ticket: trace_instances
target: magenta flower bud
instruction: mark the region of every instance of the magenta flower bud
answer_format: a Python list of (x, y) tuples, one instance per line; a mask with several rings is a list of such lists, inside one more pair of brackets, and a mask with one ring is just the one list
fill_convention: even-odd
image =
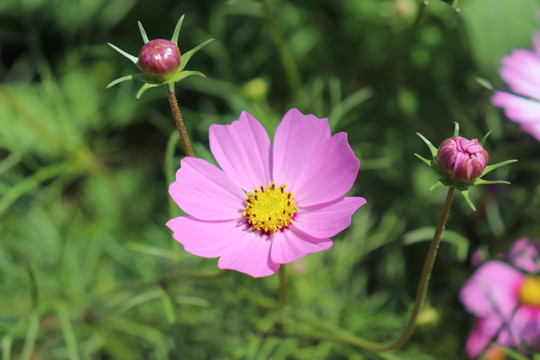
[(481, 176), (488, 162), (489, 156), (487, 152), (482, 146), (477, 139), (469, 140), (458, 136), (444, 140), (441, 144), (438, 149), (437, 155), (439, 166), (454, 180), (466, 183), (471, 181)]
[(181, 61), (181, 54), (177, 45), (170, 41), (162, 39), (157, 39), (146, 42), (141, 50), (138, 59), (138, 65), (144, 74), (160, 81), (165, 81), (168, 75), (178, 69)]

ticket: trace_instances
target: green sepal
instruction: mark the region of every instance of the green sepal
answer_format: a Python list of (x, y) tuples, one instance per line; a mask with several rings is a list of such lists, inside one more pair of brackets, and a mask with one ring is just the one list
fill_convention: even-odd
[(129, 75), (116, 79), (109, 83), (106, 87), (106, 89), (108, 89), (113, 86), (118, 84), (119, 83), (129, 80), (136, 80), (145, 81), (145, 75), (142, 73), (137, 73), (135, 74)]
[(130, 60), (135, 64), (138, 62), (138, 57), (136, 57), (122, 50), (116, 46), (108, 42), (107, 43), (108, 45), (124, 56)]
[[(198, 71), (183, 71), (178, 74), (178, 75), (174, 80), (166, 82), (164, 85), (168, 87), (170, 91), (174, 93), (174, 85), (175, 83), (183, 80), (188, 77), (193, 76), (198, 76), (206, 79), (206, 76), (202, 73)], [(143, 90), (141, 88), (141, 91), (145, 91), (147, 89)]]
[(454, 135), (452, 136), (457, 137), (459, 136), (459, 123), (455, 122), (453, 123), (455, 124), (454, 131)]
[(519, 160), (515, 159), (510, 159), (512, 160), (508, 160), (494, 164), (486, 166), (486, 167), (480, 177), (482, 177), (487, 174), (491, 172), (496, 169), (511, 163), (517, 162)]
[(428, 190), (428, 192), (430, 192), (437, 188), (447, 186), (444, 184), (440, 181), (439, 181), (437, 182), (431, 186)]
[(136, 99), (139, 100), (143, 93), (147, 90), (155, 87), (161, 86), (164, 84), (146, 83), (145, 83), (136, 94)]
[(179, 73), (173, 81), (175, 83), (185, 79), (186, 78), (192, 76), (198, 76), (203, 78), (206, 79), (206, 77), (202, 72), (196, 71), (187, 71), (187, 70)]
[(148, 37), (141, 22), (139, 20), (138, 22), (138, 26), (143, 40), (144, 44), (148, 43), (149, 41)]
[(484, 136), (480, 142), (480, 143), (482, 146), (483, 148), (484, 146), (484, 145), (487, 139), (492, 132), (492, 130), (491, 130), (487, 132), (485, 136)]
[(432, 165), (432, 161), (426, 159), (420, 155), (416, 153), (414, 153), (414, 155), (427, 165), (431, 167)]
[(481, 185), (500, 184), (505, 184), (509, 185), (512, 184), (508, 181), (502, 180), (492, 180), (476, 179), (476, 182), (475, 180), (474, 185)]
[(193, 55), (207, 45), (216, 40), (213, 38), (209, 39), (183, 54), (182, 55), (180, 64), (178, 68), (178, 72), (184, 71), (183, 70)]
[[(416, 134), (424, 141), (430, 150), (430, 151), (432, 155), (433, 159), (436, 159), (437, 154), (438, 150), (431, 142), (420, 133), (417, 132)], [(429, 165), (431, 166), (430, 163)]]
[(476, 211), (476, 209), (469, 196), (469, 189), (465, 189), (467, 190), (459, 190), (460, 192), (463, 196), (467, 203), (473, 211)]
[(174, 31), (171, 40), (174, 44), (178, 45), (178, 40), (180, 31), (185, 15), (182, 15), (177, 23)]

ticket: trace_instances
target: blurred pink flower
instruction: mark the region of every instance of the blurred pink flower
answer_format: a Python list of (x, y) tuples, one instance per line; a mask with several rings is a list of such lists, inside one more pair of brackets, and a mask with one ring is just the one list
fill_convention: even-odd
[(508, 252), (508, 259), (518, 268), (527, 272), (532, 273), (539, 273), (539, 251), (540, 241), (532, 241), (527, 237), (523, 237), (515, 242)]
[(508, 85), (513, 94), (501, 91), (495, 91), (492, 100), (493, 104), (503, 108), (506, 115), (509, 119), (520, 124), (523, 131), (529, 133), (540, 141), (540, 31), (533, 36), (534, 47), (533, 51), (522, 49), (517, 49), (502, 59), (502, 67), (500, 70), (500, 76)]
[(451, 176), (453, 180), (465, 182), (469, 182), (481, 176), (487, 165), (489, 157), (487, 152), (477, 139), (469, 140), (459, 136), (445, 139), (439, 146), (437, 156), (440, 167)]
[(172, 229), (174, 238), (184, 246), (185, 250), (195, 255), (208, 258), (219, 257), (218, 265), (219, 269), (231, 269), (257, 277), (269, 276), (276, 272), (282, 264), (290, 263), (310, 253), (326, 250), (332, 246), (330, 238), (349, 226), (354, 212), (367, 201), (361, 197), (342, 197), (353, 187), (359, 168), (359, 163), (348, 143), (346, 133), (337, 133), (332, 137), (327, 119), (319, 119), (312, 115), (304, 115), (296, 109), (291, 109), (284, 116), (275, 133), (273, 147), (265, 128), (248, 112), (242, 112), (239, 119), (230, 125), (212, 125), (209, 131), (210, 149), (221, 169), (201, 159), (187, 157), (182, 160), (174, 182), (169, 186), (169, 192), (173, 199), (188, 216), (177, 217), (167, 222), (167, 226)]
[(476, 316), (474, 327), (467, 341), (466, 352), (472, 358), (480, 356), (492, 341), (503, 346), (513, 348), (524, 353), (532, 349), (540, 349), (540, 280), (536, 276), (525, 274), (505, 263), (497, 260), (487, 262), (476, 270), (474, 274), (467, 280), (460, 292), (460, 300), (468, 311)]

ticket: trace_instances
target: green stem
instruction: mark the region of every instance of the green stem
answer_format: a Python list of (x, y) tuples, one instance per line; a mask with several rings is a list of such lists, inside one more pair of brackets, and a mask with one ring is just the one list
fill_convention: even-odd
[[(306, 338), (317, 340), (325, 340), (347, 344), (373, 352), (380, 352), (400, 349), (409, 339), (414, 331), (418, 315), (422, 307), (427, 291), (431, 274), (441, 240), (442, 235), (448, 218), (455, 191), (455, 187), (449, 187), (445, 202), (442, 209), (431, 245), (428, 251), (419, 283), (416, 296), (415, 303), (406, 327), (399, 338), (394, 342), (387, 344), (382, 344), (369, 341), (359, 337), (347, 331), (319, 321), (313, 321), (313, 326), (321, 328), (332, 334), (324, 333), (314, 334), (286, 333), (285, 336), (293, 337)], [(292, 315), (305, 321), (307, 319), (299, 313)]]
[(301, 90), (301, 79), (300, 74), (293, 57), (287, 45), (283, 35), (271, 10), (266, 1), (267, 0), (261, 0), (262, 10), (270, 31), (272, 39), (278, 51), (279, 56), (286, 73), (287, 78), (293, 95), (299, 95)]
[(167, 91), (169, 101), (174, 118), (178, 129), (184, 150), (186, 156), (193, 156), (193, 152), (186, 129), (183, 120), (178, 104), (174, 91), (175, 90), (170, 88), (175, 85), (168, 85), (168, 83), (165, 87)]
[(385, 345), (380, 345), (373, 350), (377, 351), (394, 350), (401, 348), (409, 339), (413, 333), (415, 328), (417, 317), (423, 305), (427, 291), (431, 274), (441, 240), (442, 235), (448, 218), (455, 190), (455, 187), (449, 187), (445, 202), (442, 209), (432, 242), (427, 254), (417, 291), (415, 303), (407, 326), (400, 337), (393, 343)]

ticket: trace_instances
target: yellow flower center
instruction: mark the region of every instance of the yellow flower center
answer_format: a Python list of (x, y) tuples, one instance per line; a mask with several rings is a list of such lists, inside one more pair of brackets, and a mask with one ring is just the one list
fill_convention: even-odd
[(253, 230), (259, 230), (265, 232), (270, 232), (274, 233), (279, 229), (286, 227), (292, 222), (292, 218), (298, 209), (293, 199), (293, 194), (289, 191), (285, 191), (286, 184), (276, 187), (273, 181), (269, 186), (265, 187), (261, 184), (259, 188), (255, 188), (252, 192), (248, 192), (246, 198), (247, 204), (243, 214), (247, 219)]
[(520, 288), (519, 293), (519, 298), (521, 303), (536, 307), (540, 306), (540, 280), (536, 277), (531, 276), (527, 276), (524, 281)]

